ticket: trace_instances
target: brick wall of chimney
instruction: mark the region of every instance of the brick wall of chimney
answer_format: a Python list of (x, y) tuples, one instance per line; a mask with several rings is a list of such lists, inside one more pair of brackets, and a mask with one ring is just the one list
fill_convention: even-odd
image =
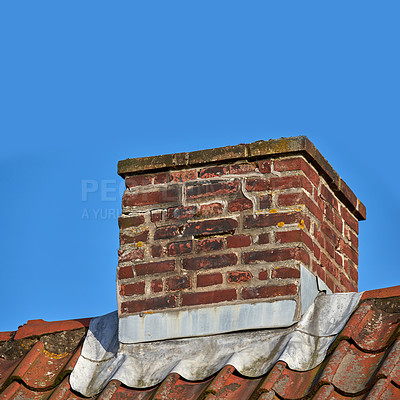
[(323, 280), (333, 292), (357, 291), (358, 273), (358, 219), (338, 197), (326, 180), (303, 155), (277, 155), (254, 160), (224, 161), (211, 165), (142, 173), (125, 174), (126, 190), (123, 196), (122, 214), (119, 219), (120, 243), (117, 279), (119, 312), (121, 316), (149, 311), (224, 303), (264, 301), (297, 298), (299, 290), (300, 263)]

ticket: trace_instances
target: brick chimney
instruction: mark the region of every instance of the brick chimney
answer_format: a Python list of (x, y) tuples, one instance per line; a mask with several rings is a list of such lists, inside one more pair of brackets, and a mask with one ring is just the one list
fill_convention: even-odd
[(118, 174), (125, 179), (126, 187), (122, 202), (122, 214), (119, 219), (120, 243), (117, 283), (121, 341), (132, 342), (209, 334), (246, 329), (290, 325), (302, 315), (307, 296), (316, 289), (309, 306), (319, 289), (337, 292), (357, 291), (358, 277), (358, 221), (366, 218), (365, 207), (307, 138), (303, 136), (265, 141), (200, 151), (124, 160), (118, 163)]

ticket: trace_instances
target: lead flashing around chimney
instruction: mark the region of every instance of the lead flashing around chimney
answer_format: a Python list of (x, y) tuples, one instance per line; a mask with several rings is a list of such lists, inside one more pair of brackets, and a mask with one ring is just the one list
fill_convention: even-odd
[(359, 220), (366, 220), (366, 209), (363, 203), (359, 200), (348, 186), (340, 177), (329, 163), (306, 136), (299, 136), (289, 138), (273, 139), (266, 141), (257, 141), (253, 143), (189, 152), (146, 157), (122, 160), (118, 162), (118, 174), (125, 179), (125, 176), (166, 170), (181, 169), (198, 166), (219, 163), (223, 161), (234, 162), (242, 160), (254, 160), (267, 157), (275, 157), (299, 154), (303, 155), (317, 170), (326, 180), (330, 187), (337, 196), (348, 208), (355, 216)]
[[(298, 321), (297, 305), (295, 300), (277, 300), (270, 302), (264, 302), (218, 305), (199, 308), (179, 310), (173, 310), (166, 312), (146, 312), (125, 317), (119, 319), (119, 342), (124, 343), (137, 343), (170, 339), (211, 335), (244, 330), (287, 327)], [(304, 314), (312, 304), (319, 293), (317, 278), (303, 266), (300, 264), (301, 281), (300, 279), (301, 301), (299, 313)]]

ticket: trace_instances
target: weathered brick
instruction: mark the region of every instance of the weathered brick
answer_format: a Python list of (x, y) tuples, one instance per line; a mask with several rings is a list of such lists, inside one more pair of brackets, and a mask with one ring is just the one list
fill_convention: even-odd
[(118, 271), (118, 279), (122, 280), (123, 279), (127, 279), (132, 278), (134, 277), (133, 272), (133, 270), (131, 266), (128, 266), (124, 267), (120, 267)]
[(137, 282), (129, 284), (123, 285), (121, 285), (120, 290), (120, 294), (124, 296), (130, 296), (144, 294), (145, 292), (145, 282), (141, 281), (143, 282)]
[(324, 221), (321, 226), (321, 229), (323, 233), (324, 233), (326, 237), (332, 244), (336, 245), (338, 238), (336, 234), (332, 228)]
[(260, 209), (270, 209), (272, 204), (272, 197), (269, 193), (268, 195), (260, 196)]
[(159, 297), (155, 297), (147, 299), (141, 300), (134, 300), (121, 303), (121, 310), (122, 314), (127, 314), (127, 313), (131, 314), (149, 310), (155, 310), (175, 307), (177, 303), (176, 301), (177, 299), (175, 295), (169, 295), (167, 296)]
[(289, 284), (291, 285), (275, 286), (248, 287), (242, 289), (242, 295), (243, 299), (271, 298), (273, 297), (282, 296), (297, 295), (297, 286), (293, 284)]
[(229, 166), (229, 172), (232, 174), (245, 174), (256, 171), (255, 170), (255, 165), (252, 163), (248, 163), (250, 164), (234, 164)]
[(258, 236), (258, 244), (268, 244), (270, 242), (269, 238), (269, 234), (267, 233), (263, 233)]
[(210, 239), (204, 239), (197, 242), (197, 251), (200, 252), (206, 252), (217, 251), (223, 249), (224, 242), (222, 238), (214, 238)]
[(269, 190), (269, 180), (256, 178), (247, 178), (246, 181), (246, 190), (250, 192), (257, 191), (265, 191)]
[(223, 280), (222, 274), (220, 273), (215, 273), (211, 274), (206, 274), (198, 275), (197, 278), (197, 287), (201, 287), (210, 286), (214, 285), (221, 284)]
[(313, 189), (311, 182), (307, 178), (302, 175), (296, 175), (292, 176), (273, 177), (270, 181), (270, 185), (272, 190), (280, 190), (296, 188), (302, 188), (306, 190), (311, 194)]
[(335, 255), (335, 248), (333, 244), (328, 240), (326, 240), (325, 243), (325, 248), (329, 256), (333, 259)]
[(157, 228), (155, 232), (154, 237), (155, 240), (162, 239), (167, 239), (172, 238), (179, 235), (179, 228), (176, 226), (164, 226), (166, 227), (161, 227)]
[(244, 228), (248, 229), (261, 227), (276, 226), (281, 223), (288, 224), (300, 223), (302, 218), (302, 214), (298, 212), (294, 212), (290, 213), (283, 213), (261, 214), (245, 216), (244, 221)]
[(207, 304), (218, 303), (228, 301), (236, 300), (237, 298), (236, 289), (227, 289), (225, 290), (221, 290), (204, 292), (192, 293), (182, 293), (182, 306), (189, 306)]
[(338, 202), (336, 198), (327, 187), (326, 185), (322, 185), (321, 188), (321, 195), (327, 203), (337, 210), (339, 209), (338, 206)]
[(278, 243), (290, 243), (299, 242), (304, 243), (312, 252), (313, 250), (313, 242), (310, 236), (306, 234), (307, 233), (300, 229), (299, 230), (285, 231), (276, 232), (275, 237), (275, 241)]
[(126, 228), (138, 226), (144, 223), (144, 216), (140, 215), (142, 216), (121, 217), (118, 218), (118, 222), (120, 229), (126, 229)]
[(343, 253), (352, 261), (357, 265), (358, 265), (358, 253), (352, 248), (349, 245), (345, 244), (343, 246)]
[(298, 269), (286, 267), (276, 267), (272, 272), (272, 278), (288, 279), (292, 278), (295, 279), (300, 278), (300, 272)]
[(203, 169), (200, 170), (199, 174), (199, 178), (204, 179), (216, 177), (218, 177), (226, 174), (227, 170), (226, 171), (226, 167), (220, 166), (214, 166), (216, 167), (211, 167)]
[(196, 215), (197, 211), (197, 207), (195, 206), (180, 206), (178, 207), (174, 207), (168, 208), (167, 213), (167, 219), (186, 219), (191, 218)]
[(218, 196), (230, 194), (237, 193), (239, 188), (239, 182), (235, 180), (236, 181), (230, 181), (216, 181), (206, 182), (197, 183), (193, 185), (188, 185), (186, 188), (186, 195), (188, 199), (193, 199), (205, 197), (210, 196)]
[(166, 173), (159, 173), (154, 176), (154, 184), (162, 184), (167, 182), (168, 178), (168, 174)]
[(163, 254), (163, 247), (160, 245), (155, 245), (151, 247), (151, 254), (153, 258), (157, 258), (162, 256)]
[(304, 173), (317, 188), (319, 187), (320, 178), (318, 174), (310, 165), (307, 161), (300, 157), (296, 157), (292, 158), (286, 158), (275, 160), (274, 165), (274, 170), (279, 172), (299, 170), (303, 171)]
[(246, 198), (240, 198), (242, 199), (237, 199), (233, 200), (229, 203), (228, 210), (230, 212), (234, 212), (243, 211), (248, 209), (252, 209), (253, 205), (252, 201)]
[(194, 257), (187, 258), (183, 260), (183, 268), (187, 270), (199, 270), (206, 269), (221, 268), (237, 264), (237, 256), (232, 253), (228, 254), (210, 255), (208, 256)]
[(118, 257), (119, 262), (127, 262), (137, 260), (143, 260), (144, 258), (144, 250), (141, 248), (137, 248), (135, 249), (131, 249), (123, 251), (120, 250), (118, 253), (119, 255), (119, 259)]
[(223, 211), (224, 206), (220, 203), (212, 203), (210, 204), (204, 204), (200, 206), (200, 213), (201, 217), (206, 218), (213, 216), (220, 215)]
[(148, 175), (138, 175), (134, 176), (129, 176), (125, 178), (125, 184), (127, 188), (129, 188), (137, 186), (141, 186), (150, 185), (152, 182), (152, 176)]
[(357, 285), (352, 283), (345, 275), (344, 273), (340, 274), (340, 282), (343, 287), (349, 292), (357, 292)]
[(325, 253), (321, 253), (321, 263), (322, 267), (326, 269), (330, 274), (336, 278), (338, 277), (339, 272), (337, 267), (336, 267)]
[(162, 291), (163, 289), (163, 284), (162, 280), (153, 280), (151, 283), (151, 290), (153, 293), (157, 293)]
[(149, 234), (149, 231), (146, 230), (137, 235), (133, 236), (128, 235), (123, 233), (120, 234), (120, 243), (123, 244), (129, 244), (143, 242), (147, 242)]
[(350, 227), (352, 229), (358, 234), (359, 233), (358, 226), (358, 221), (346, 208), (342, 207), (341, 208), (341, 215), (345, 221)]
[(271, 173), (272, 160), (270, 159), (267, 160), (259, 161), (258, 165), (260, 173)]
[(156, 223), (156, 222), (160, 222), (162, 219), (162, 211), (157, 210), (153, 210), (152, 212), (151, 210), (151, 222)]
[(196, 221), (187, 223), (183, 231), (183, 236), (195, 236), (212, 235), (232, 232), (238, 227), (238, 223), (235, 219), (227, 218), (222, 218), (218, 219), (200, 221)]
[(172, 189), (168, 189), (150, 192), (132, 193), (125, 193), (123, 196), (123, 206), (144, 206), (157, 204), (177, 202), (179, 197), (179, 193), (176, 188)]
[(229, 273), (228, 271), (227, 278), (228, 282), (233, 283), (237, 283), (246, 282), (252, 279), (253, 277), (253, 275), (248, 271), (230, 271)]
[(167, 279), (166, 282), (166, 286), (168, 291), (175, 291), (180, 290), (187, 289), (191, 287), (191, 283), (189, 277), (185, 276), (180, 276), (182, 277), (172, 277)]
[(321, 209), (303, 192), (297, 193), (283, 193), (279, 195), (278, 200), (278, 206), (291, 206), (304, 204), (315, 217), (321, 222), (323, 218), (323, 214)]
[(260, 280), (268, 280), (269, 278), (269, 272), (268, 270), (264, 270), (259, 273), (258, 278)]
[(230, 248), (234, 248), (247, 247), (251, 245), (251, 237), (247, 235), (235, 235), (231, 236), (227, 236), (227, 247)]
[(136, 264), (134, 268), (135, 268), (136, 274), (139, 276), (145, 275), (149, 275), (174, 271), (175, 267), (175, 261), (173, 260), (167, 260), (169, 261), (164, 261), (152, 262), (141, 264)]
[(309, 263), (309, 255), (304, 249), (300, 248), (280, 248), (276, 249), (269, 249), (257, 251), (253, 251), (247, 252), (242, 255), (243, 259), (243, 263), (248, 264), (260, 261), (269, 262), (273, 262), (291, 260), (295, 260), (302, 261), (308, 265)]
[(170, 173), (169, 180), (172, 182), (184, 182), (197, 179), (197, 171), (195, 170), (181, 170), (179, 171), (171, 171)]
[(178, 242), (169, 244), (167, 252), (168, 256), (173, 256), (185, 254), (190, 253), (192, 250), (192, 242), (190, 241), (186, 241), (184, 242)]

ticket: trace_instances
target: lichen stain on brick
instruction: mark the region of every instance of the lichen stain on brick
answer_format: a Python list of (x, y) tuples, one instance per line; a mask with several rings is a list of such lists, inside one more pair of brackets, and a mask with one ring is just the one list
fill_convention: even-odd
[(280, 227), (282, 227), (286, 224), (283, 222), (278, 222), (277, 226)]
[(269, 213), (276, 213), (279, 211), (276, 209), (273, 209), (269, 210)]
[(298, 225), (300, 229), (304, 229), (305, 228), (305, 224), (303, 218)]

